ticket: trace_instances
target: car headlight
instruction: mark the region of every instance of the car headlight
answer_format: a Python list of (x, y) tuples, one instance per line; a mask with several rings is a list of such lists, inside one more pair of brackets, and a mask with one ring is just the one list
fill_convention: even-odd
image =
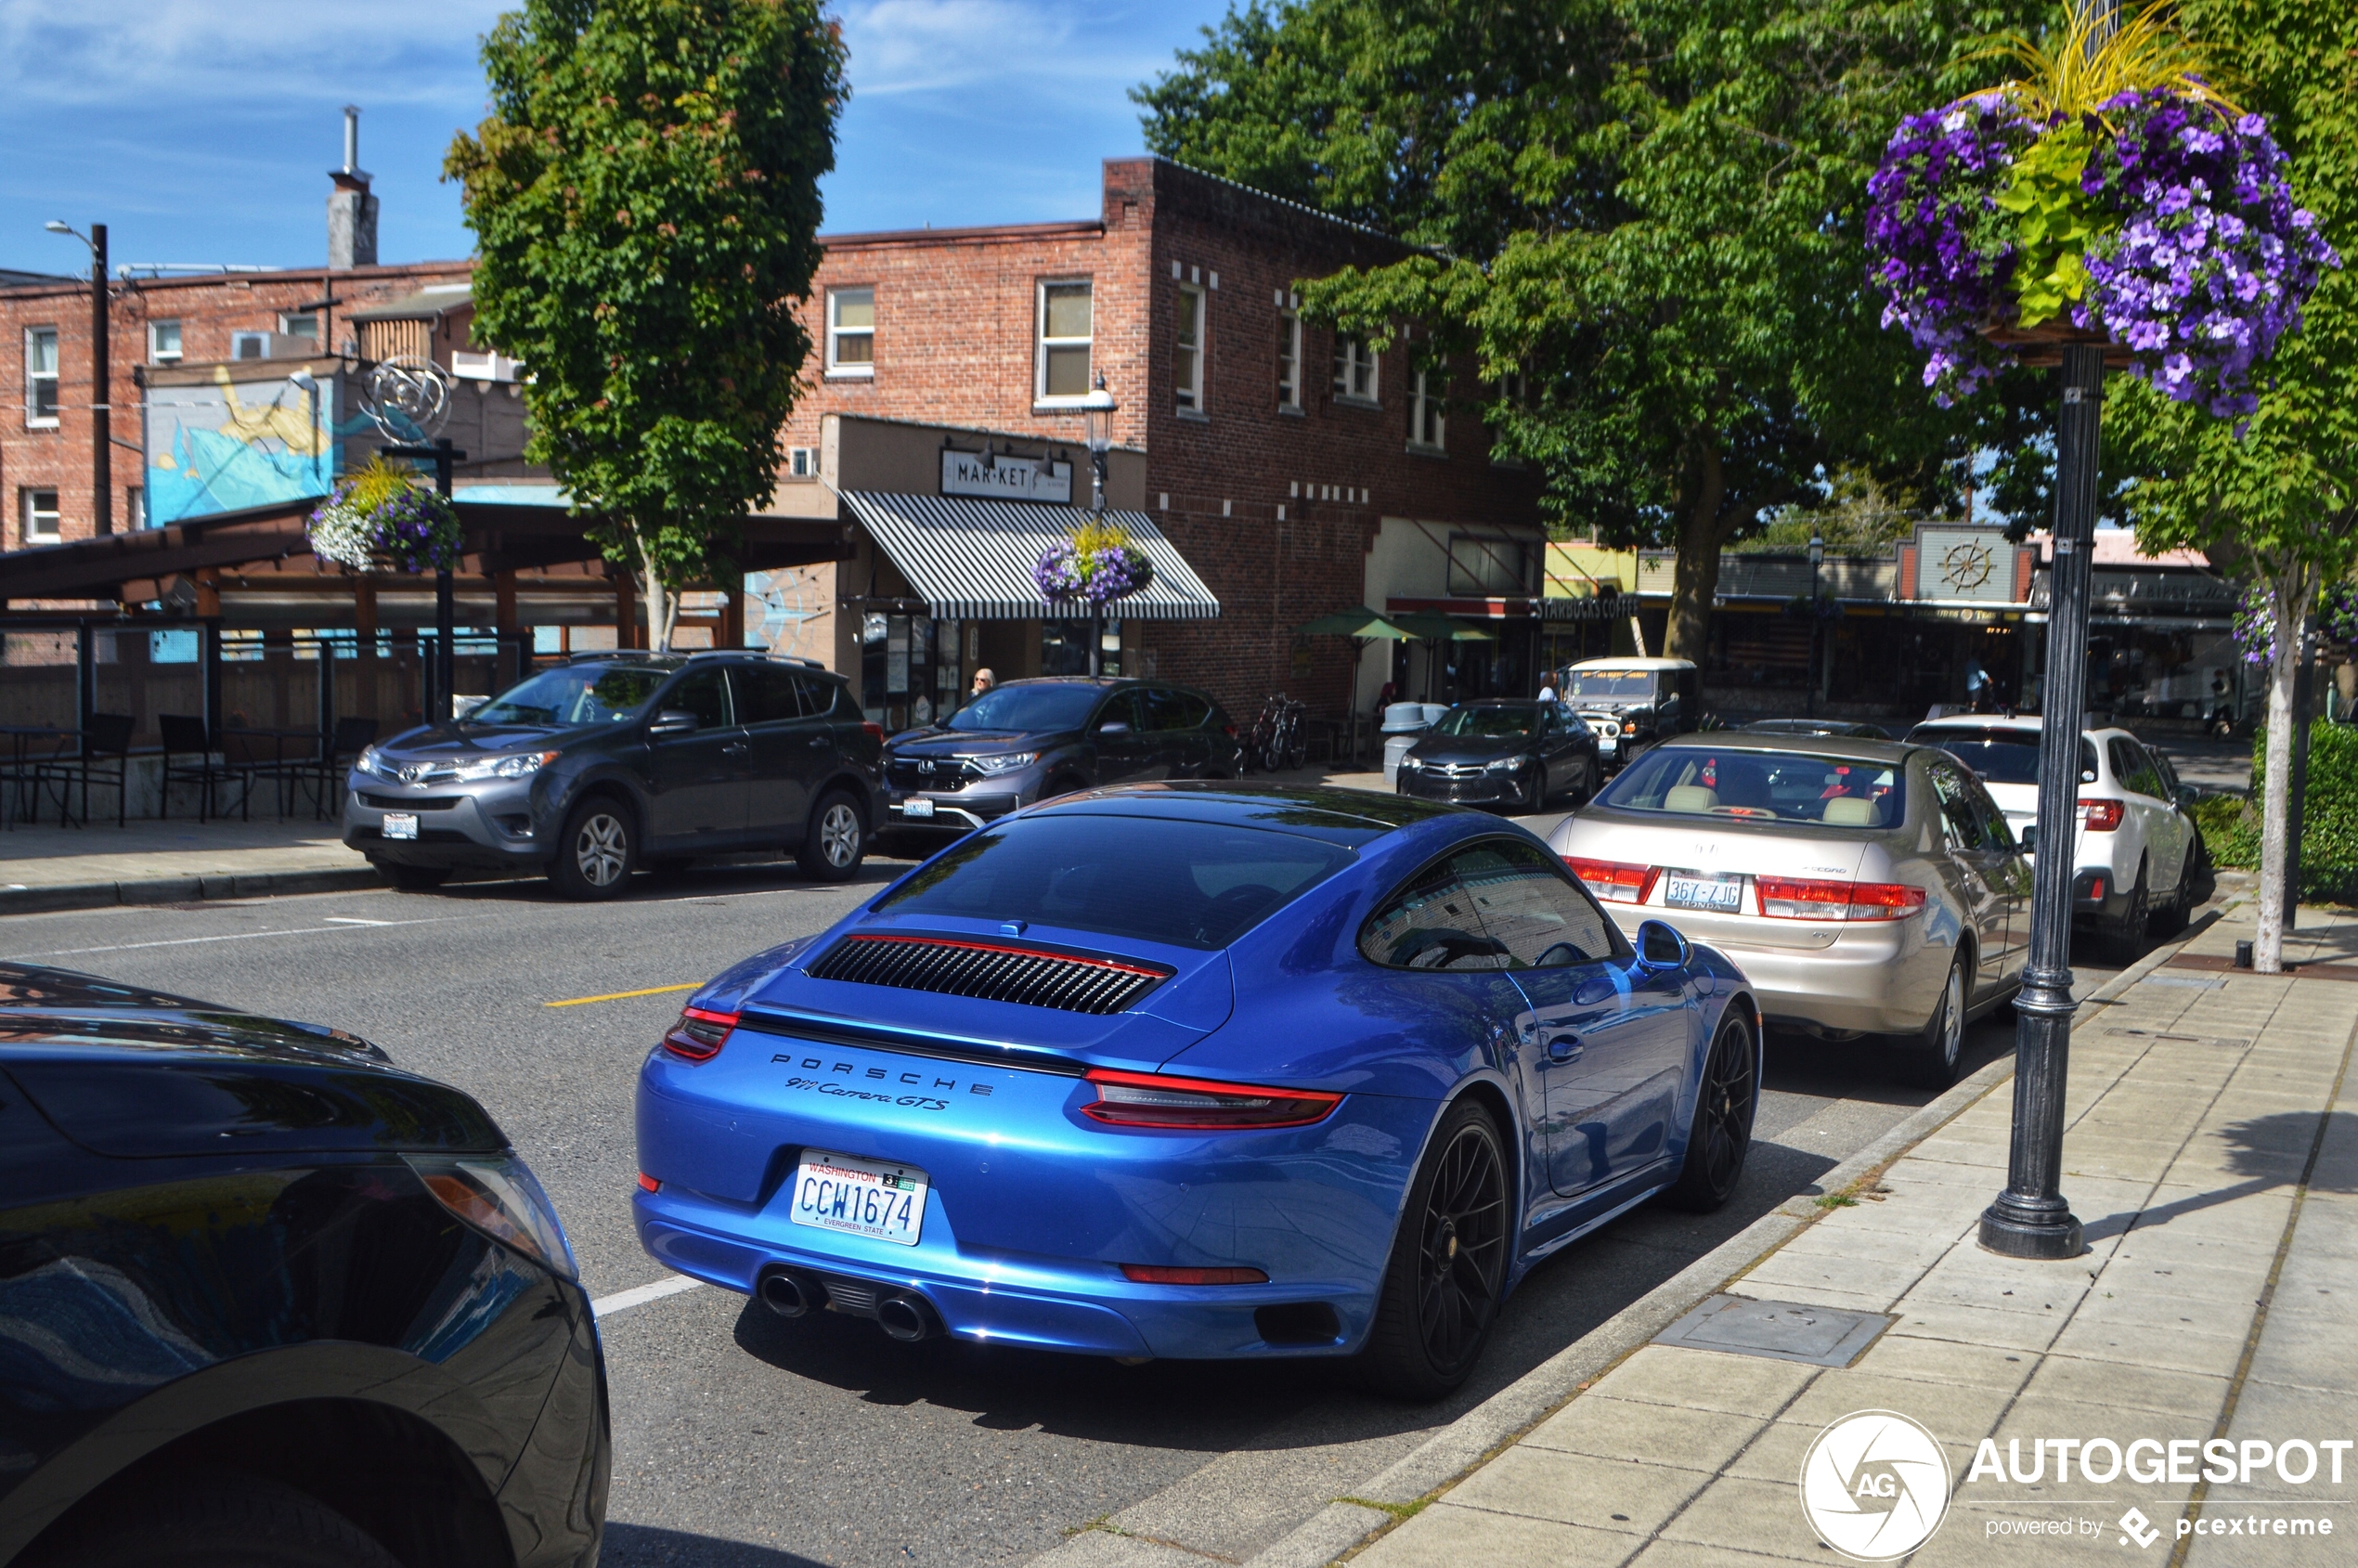
[(550, 1199), (522, 1159), (516, 1156), (462, 1157), (411, 1155), (404, 1157), (436, 1200), (455, 1217), (494, 1240), (538, 1262), (567, 1280), (578, 1281), (577, 1265)]
[(562, 755), (556, 749), (539, 752), (518, 754), (463, 764), (456, 770), (454, 776), (458, 782), (477, 782), (489, 779), (514, 779), (529, 776)]
[(1514, 756), (1493, 760), (1485, 764), (1485, 771), (1503, 772), (1518, 771), (1527, 765), (1528, 758), (1521, 756)]
[(972, 756), (962, 758), (965, 764), (981, 775), (991, 776), (1017, 770), (1029, 766), (1038, 759), (1038, 752), (1017, 752), (984, 756)]
[(387, 779), (396, 778), (396, 771), (386, 763), (382, 754), (372, 744), (362, 750), (356, 764), (357, 771), (367, 775)]
[(1414, 755), (1404, 755), (1400, 760), (1399, 767), (1405, 770), (1416, 771), (1420, 770), (1424, 765), (1424, 759)]

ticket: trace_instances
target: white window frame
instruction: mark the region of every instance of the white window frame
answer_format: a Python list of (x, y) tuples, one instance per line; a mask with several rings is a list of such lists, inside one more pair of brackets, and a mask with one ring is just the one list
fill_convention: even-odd
[(808, 479), (819, 477), (818, 449), (807, 447), (788, 447), (788, 476), (797, 479)]
[(1446, 373), (1419, 368), (1413, 372), (1409, 399), (1409, 430), (1407, 445), (1410, 450), (1426, 453), (1446, 452), (1446, 419), (1447, 380)]
[[(826, 374), (838, 378), (873, 379), (875, 372), (875, 291), (873, 285), (828, 289), (826, 307)], [(855, 328), (846, 331), (839, 319), (841, 304), (845, 299), (865, 294), (871, 320), (866, 329)], [(868, 359), (846, 363), (840, 356), (840, 341), (846, 336), (867, 338)]]
[[(270, 356), (272, 332), (261, 330), (239, 330), (232, 332), (230, 358), (234, 362), (250, 359), (267, 359)], [(245, 343), (258, 341), (261, 353), (254, 355), (245, 355), (239, 352)]]
[[(185, 339), (182, 321), (176, 317), (149, 322), (147, 330), (148, 341), (148, 362), (151, 365), (165, 365), (181, 363), (185, 351)], [(162, 333), (170, 333), (172, 344), (168, 351), (162, 345)]]
[[(1034, 406), (1045, 408), (1077, 408), (1086, 396), (1091, 374), (1095, 370), (1094, 347), (1095, 317), (1094, 278), (1045, 278), (1037, 282), (1035, 293), (1035, 362)], [(1089, 291), (1091, 332), (1088, 336), (1051, 338), (1047, 333), (1049, 291), (1054, 288), (1080, 287)], [(1089, 367), (1083, 377), (1084, 386), (1082, 393), (1052, 395), (1047, 391), (1050, 349), (1069, 349), (1078, 346), (1089, 352)]]
[(129, 528), (136, 530), (143, 529), (149, 526), (146, 510), (146, 488), (141, 486), (128, 486), (124, 489), (125, 515)]
[(1278, 353), (1278, 408), (1283, 411), (1301, 412), (1302, 408), (1302, 359), (1303, 331), (1301, 318), (1297, 311), (1281, 311)]
[[(59, 426), (60, 378), (59, 331), (56, 326), (32, 326), (24, 330), (25, 402), (24, 407), (25, 426), (29, 429), (54, 429)], [(49, 369), (45, 371), (36, 371), (35, 348), (45, 339), (47, 345)], [(42, 406), (41, 384), (47, 384), (49, 413), (44, 414), (37, 411)]]
[[(1189, 418), (1208, 418), (1205, 403), (1208, 348), (1208, 296), (1204, 288), (1182, 283), (1175, 289), (1173, 345), (1173, 394), (1176, 411)], [(1185, 330), (1192, 307), (1193, 336), (1190, 342)]]
[(278, 335), (310, 339), (316, 345), (317, 342), (318, 316), (311, 311), (291, 311), (279, 313)]
[(1340, 334), (1335, 338), (1333, 389), (1334, 401), (1358, 407), (1380, 407), (1380, 362), (1364, 339)]
[[(49, 544), (59, 542), (62, 533), (58, 490), (49, 488), (24, 487), (19, 490), (19, 538), (21, 545)], [(37, 531), (34, 525), (35, 516), (45, 516), (49, 520), (47, 532)], [(36, 498), (46, 496), (50, 503), (45, 511), (36, 506)]]

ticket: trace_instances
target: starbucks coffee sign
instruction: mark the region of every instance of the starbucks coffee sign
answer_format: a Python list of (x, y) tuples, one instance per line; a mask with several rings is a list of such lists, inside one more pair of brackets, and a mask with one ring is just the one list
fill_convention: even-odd
[(1065, 504), (1072, 503), (1071, 463), (1006, 455), (944, 450), (941, 455), (941, 493), (946, 496), (968, 496)]

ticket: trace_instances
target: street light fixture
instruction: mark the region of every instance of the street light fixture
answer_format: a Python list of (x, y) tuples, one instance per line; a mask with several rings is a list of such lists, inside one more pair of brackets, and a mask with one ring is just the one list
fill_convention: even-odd
[(92, 466), (94, 533), (101, 536), (112, 534), (110, 384), (107, 226), (94, 223), (89, 235), (82, 235), (62, 219), (51, 219), (43, 226), (47, 232), (71, 236), (84, 242), (91, 253), (92, 321)]
[[(1080, 405), (1084, 419), (1084, 440), (1090, 454), (1092, 472), (1092, 518), (1101, 521), (1104, 513), (1108, 452), (1112, 443), (1113, 419), (1119, 408), (1101, 373)], [(1103, 667), (1102, 604), (1091, 600), (1087, 671), (1092, 679), (1101, 675)]]

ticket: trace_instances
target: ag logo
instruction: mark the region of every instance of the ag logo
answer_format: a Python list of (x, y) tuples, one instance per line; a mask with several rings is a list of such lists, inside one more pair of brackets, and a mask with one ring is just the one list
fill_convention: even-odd
[(1938, 1442), (1917, 1422), (1891, 1411), (1872, 1410), (1854, 1413), (1829, 1425), (1810, 1447), (1801, 1470), (1800, 1491), (1804, 1511), (1825, 1543), (1849, 1558), (1870, 1562), (1892, 1561), (1910, 1553), (1933, 1535), (1944, 1515), (1952, 1484), (1950, 1464)]

